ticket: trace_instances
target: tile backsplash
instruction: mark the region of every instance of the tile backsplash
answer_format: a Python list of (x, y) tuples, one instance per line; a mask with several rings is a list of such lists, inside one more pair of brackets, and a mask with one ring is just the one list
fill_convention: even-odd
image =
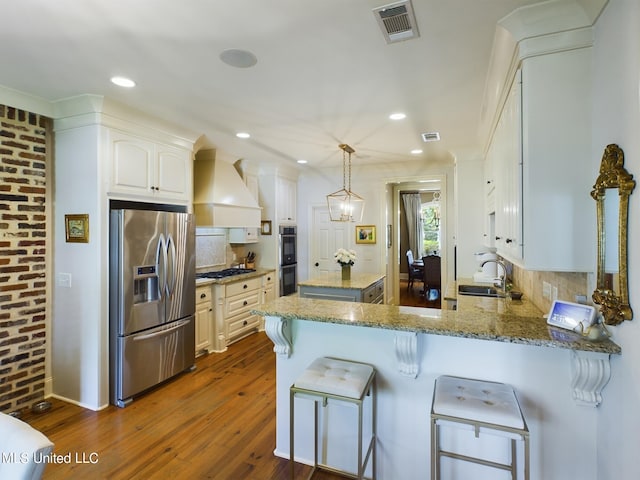
[(552, 303), (552, 299), (543, 297), (543, 282), (547, 282), (553, 287), (557, 287), (558, 291), (558, 299), (572, 302), (576, 302), (576, 295), (583, 295), (587, 297), (587, 302), (592, 304), (591, 295), (593, 289), (590, 285), (589, 273), (558, 272), (532, 271), (524, 270), (514, 265), (512, 272), (512, 281), (515, 288), (523, 292), (534, 305), (544, 312), (548, 312)]

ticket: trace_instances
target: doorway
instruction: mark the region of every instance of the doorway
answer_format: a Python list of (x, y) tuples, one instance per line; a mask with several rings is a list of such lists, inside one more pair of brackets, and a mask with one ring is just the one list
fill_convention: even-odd
[[(449, 252), (453, 251), (451, 243), (454, 239), (448, 230), (450, 222), (447, 222), (447, 207), (448, 201), (446, 175), (431, 175), (424, 178), (395, 182), (393, 186), (393, 197), (394, 249), (393, 256), (396, 260), (393, 264), (395, 281), (393, 287), (394, 291), (393, 296), (402, 305), (419, 306), (431, 308), (440, 308), (442, 303), (442, 294), (451, 275), (448, 271), (448, 266), (452, 263), (448, 261)], [(421, 245), (421, 250), (426, 254), (432, 253), (433, 245), (439, 245), (439, 249), (436, 253), (441, 257), (441, 290), (438, 296), (420, 293), (423, 287), (422, 282), (415, 281), (413, 290), (407, 288), (408, 268), (406, 252), (409, 248), (406, 234), (402, 230), (405, 226), (402, 216), (403, 209), (401, 196), (402, 192), (424, 192), (427, 198), (425, 204), (432, 204), (436, 198), (438, 215), (436, 219), (432, 217), (426, 221), (437, 222), (440, 237), (435, 244), (432, 238)]]

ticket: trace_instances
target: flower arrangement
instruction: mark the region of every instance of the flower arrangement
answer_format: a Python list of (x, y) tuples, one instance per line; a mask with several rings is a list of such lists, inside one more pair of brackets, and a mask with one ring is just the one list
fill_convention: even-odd
[(334, 253), (334, 257), (338, 263), (342, 266), (350, 266), (354, 265), (356, 257), (356, 252), (353, 250), (348, 250), (341, 248)]

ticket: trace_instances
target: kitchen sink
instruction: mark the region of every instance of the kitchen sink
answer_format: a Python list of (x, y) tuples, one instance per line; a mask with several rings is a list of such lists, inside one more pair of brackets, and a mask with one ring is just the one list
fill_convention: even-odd
[(505, 295), (501, 292), (495, 288), (490, 286), (472, 285), (458, 285), (458, 293), (461, 295), (479, 296), (486, 297), (504, 297)]

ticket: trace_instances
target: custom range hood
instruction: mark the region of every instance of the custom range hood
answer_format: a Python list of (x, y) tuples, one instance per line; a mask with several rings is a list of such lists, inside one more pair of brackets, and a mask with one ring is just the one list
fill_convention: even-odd
[(232, 163), (223, 159), (224, 154), (214, 149), (200, 150), (196, 155), (194, 166), (194, 210), (197, 225), (229, 228), (260, 227), (261, 215), (261, 209), (253, 195), (248, 189)]

